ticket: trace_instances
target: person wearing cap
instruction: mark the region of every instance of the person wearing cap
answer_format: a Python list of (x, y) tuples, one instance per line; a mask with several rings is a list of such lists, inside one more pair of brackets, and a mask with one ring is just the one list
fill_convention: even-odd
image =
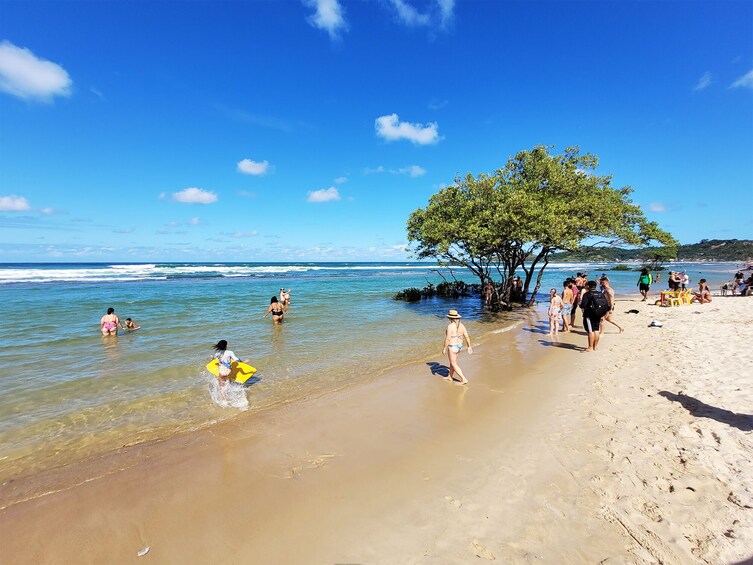
[(279, 301), (282, 305), (286, 310), (290, 303), (290, 291), (293, 289), (288, 289), (287, 292), (284, 288), (280, 288), (280, 299)]
[(448, 312), (447, 317), (450, 321), (446, 329), (445, 339), (442, 353), (448, 355), (450, 367), (448, 376), (443, 379), (458, 381), (453, 375), (458, 374), (460, 384), (467, 384), (467, 380), (458, 364), (458, 356), (463, 347), (463, 340), (467, 341), (468, 353), (472, 355), (472, 348), (470, 339), (467, 331), (464, 325), (460, 322), (461, 316), (456, 310), (452, 309)]

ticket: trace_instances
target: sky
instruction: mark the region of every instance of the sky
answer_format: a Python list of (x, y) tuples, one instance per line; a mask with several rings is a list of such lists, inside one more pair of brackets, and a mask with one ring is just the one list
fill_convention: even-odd
[(341, 0), (108, 2), (0, 1), (0, 262), (337, 261), (399, 261), (409, 259), (405, 223), (411, 212), (427, 205), (429, 197), (460, 175), (491, 173), (519, 151), (543, 144), (558, 152), (575, 145), (601, 159), (596, 173), (612, 175), (614, 187), (630, 186), (645, 215), (684, 243), (720, 238), (753, 239), (753, 1), (605, 1)]

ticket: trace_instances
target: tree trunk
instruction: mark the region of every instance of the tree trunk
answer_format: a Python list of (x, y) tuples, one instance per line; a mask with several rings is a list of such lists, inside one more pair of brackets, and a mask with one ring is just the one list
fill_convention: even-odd
[(540, 288), (542, 276), (545, 269), (548, 263), (548, 254), (544, 256), (544, 262), (540, 269), (538, 273), (535, 287), (533, 292), (528, 302), (528, 306), (532, 306), (535, 301), (535, 298)]

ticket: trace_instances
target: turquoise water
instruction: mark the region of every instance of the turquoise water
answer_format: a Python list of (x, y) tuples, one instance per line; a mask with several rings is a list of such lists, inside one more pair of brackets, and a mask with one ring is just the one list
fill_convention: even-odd
[[(521, 314), (491, 315), (484, 312), (478, 299), (428, 300), (413, 305), (391, 299), (396, 291), (442, 281), (431, 264), (137, 264), (131, 265), (85, 264), (0, 265), (0, 381), (0, 459), (3, 477), (50, 467), (119, 447), (202, 427), (238, 414), (238, 410), (221, 408), (211, 401), (210, 387), (215, 381), (204, 368), (218, 339), (228, 339), (229, 348), (258, 368), (259, 380), (245, 389), (251, 411), (268, 408), (366, 378), (376, 378), (387, 368), (414, 363), (431, 356), (439, 362), (447, 309), (458, 308), (474, 340), (519, 322)], [(99, 333), (99, 318), (112, 306), (122, 320), (131, 316), (143, 329), (106, 338)], [(292, 288), (292, 304), (284, 325), (277, 326), (262, 317), (273, 295), (282, 287)], [(552, 285), (559, 288), (564, 277), (587, 268), (593, 276), (608, 271), (609, 265), (551, 265), (542, 286), (542, 297)], [(729, 264), (687, 265), (694, 283), (701, 275), (713, 282), (726, 282), (736, 266)], [(609, 272), (618, 293), (635, 293), (636, 272)], [(527, 347), (522, 340), (512, 340), (510, 347)]]

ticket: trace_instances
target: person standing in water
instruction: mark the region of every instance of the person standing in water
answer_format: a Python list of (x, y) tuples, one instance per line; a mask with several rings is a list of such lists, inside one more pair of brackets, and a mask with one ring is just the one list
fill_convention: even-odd
[(114, 308), (108, 308), (106, 315), (102, 316), (100, 323), (101, 331), (103, 336), (112, 335), (117, 335), (118, 327), (124, 329), (118, 317), (115, 313)]
[(284, 309), (288, 308), (290, 304), (290, 291), (293, 289), (288, 289), (287, 292), (284, 288), (280, 288), (280, 297), (279, 301), (282, 305)]
[(463, 346), (463, 340), (467, 341), (468, 353), (472, 355), (472, 348), (470, 338), (464, 325), (460, 322), (461, 316), (456, 310), (450, 309), (447, 316), (450, 321), (446, 329), (445, 339), (442, 353), (448, 355), (450, 367), (448, 376), (443, 378), (446, 380), (458, 380), (453, 377), (456, 373), (460, 378), (460, 384), (467, 384), (468, 382), (458, 364), (458, 356)]
[(266, 312), (263, 316), (264, 319), (268, 314), (272, 314), (272, 319), (275, 324), (283, 322), (284, 318), (284, 309), (282, 305), (278, 300), (276, 296), (272, 296), (270, 302), (270, 304)]
[(218, 359), (218, 370), (219, 388), (221, 400), (226, 403), (228, 399), (226, 390), (231, 372), (233, 361), (237, 362), (241, 361), (233, 351), (227, 349), (227, 340), (220, 340), (214, 347), (215, 351), (213, 358)]

